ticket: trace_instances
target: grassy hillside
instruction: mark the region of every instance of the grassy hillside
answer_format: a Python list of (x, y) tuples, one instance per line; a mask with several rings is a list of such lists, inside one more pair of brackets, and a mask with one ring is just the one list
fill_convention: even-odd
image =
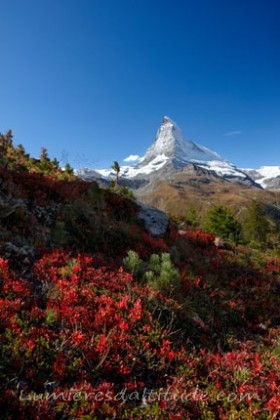
[(214, 235), (201, 231), (179, 231), (175, 223), (171, 223), (165, 236), (153, 238), (137, 218), (138, 205), (93, 183), (58, 179), (56, 169), (46, 175), (17, 166), (6, 153), (0, 169), (0, 375), (1, 384), (0, 405), (2, 418), (68, 419), (201, 419), (277, 419), (280, 413), (280, 311), (280, 260), (267, 254), (229, 245), (221, 250), (214, 246)]

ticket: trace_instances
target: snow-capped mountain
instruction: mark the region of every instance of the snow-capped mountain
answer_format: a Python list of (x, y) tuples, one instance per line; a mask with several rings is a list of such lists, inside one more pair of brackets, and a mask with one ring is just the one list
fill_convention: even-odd
[[(132, 188), (137, 188), (142, 185), (139, 181), (141, 178), (147, 182), (152, 177), (162, 178), (166, 179), (173, 176), (175, 172), (193, 164), (194, 169), (200, 168), (209, 173), (232, 182), (236, 182), (258, 187), (248, 174), (239, 169), (215, 152), (190, 140), (186, 140), (182, 132), (176, 123), (166, 116), (165, 116), (155, 138), (154, 142), (148, 149), (144, 156), (138, 164), (134, 166), (121, 166), (120, 179), (127, 181)], [(101, 170), (79, 169), (76, 174), (85, 179), (94, 179), (98, 178), (109, 179), (115, 176), (114, 172), (110, 169)]]
[(162, 156), (166, 159), (171, 159), (174, 165), (180, 167), (189, 162), (214, 161), (224, 161), (224, 159), (216, 153), (191, 141), (185, 139), (182, 132), (175, 122), (168, 117), (165, 116), (160, 127), (157, 132), (155, 140), (146, 153), (143, 160), (139, 166), (143, 167), (151, 163), (160, 156)]
[(280, 166), (262, 166), (258, 169), (242, 169), (242, 171), (248, 175), (258, 184), (263, 188), (266, 189), (276, 190), (280, 190)]

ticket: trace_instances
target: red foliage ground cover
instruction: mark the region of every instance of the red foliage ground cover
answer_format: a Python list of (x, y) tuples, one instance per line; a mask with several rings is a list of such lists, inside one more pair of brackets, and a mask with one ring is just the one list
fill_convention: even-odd
[[(180, 418), (214, 416), (221, 418), (275, 418), (279, 410), (280, 361), (276, 327), (264, 331), (262, 335), (255, 335), (259, 319), (254, 323), (246, 314), (244, 303), (237, 300), (227, 301), (228, 297), (220, 291), (212, 290), (212, 297), (222, 299), (229, 312), (242, 310), (251, 339), (234, 341), (231, 350), (218, 352), (210, 351), (201, 345), (196, 347), (191, 345), (191, 337), (174, 334), (153, 312), (153, 308), (176, 308), (176, 303), (162, 296), (146, 285), (140, 285), (121, 268), (111, 271), (105, 267), (94, 268), (94, 259), (87, 256), (74, 255), (61, 251), (55, 250), (44, 255), (34, 264), (32, 282), (17, 278), (9, 271), (8, 262), (0, 259), (1, 291), (0, 310), (1, 332), (1, 377), (2, 389), (0, 403), (6, 418), (16, 416), (39, 418), (43, 415), (55, 419), (60, 413), (71, 418), (88, 415), (94, 418), (164, 418)], [(192, 288), (210, 293), (209, 285), (195, 278), (192, 287), (183, 275), (181, 291), (190, 292)], [(204, 319), (198, 327), (201, 334), (214, 334), (215, 329)], [(235, 325), (232, 320), (232, 342)], [(261, 310), (263, 322), (268, 322)]]
[[(16, 222), (19, 233), (32, 243), (34, 232), (46, 236), (41, 247), (35, 246), (33, 257), (3, 257), (8, 248), (1, 242), (0, 256), (0, 406), (2, 419), (22, 418), (49, 419), (72, 418), (95, 419), (189, 419), (277, 419), (280, 413), (279, 260), (267, 258), (257, 262), (247, 249), (232, 248), (220, 251), (213, 244), (213, 235), (199, 231), (180, 234), (174, 226), (163, 238), (154, 238), (133, 220), (138, 207), (106, 191), (104, 203), (89, 199), (89, 183), (69, 183), (50, 179), (37, 174), (1, 171), (4, 193), (13, 192), (13, 197), (32, 201), (43, 207), (57, 202), (68, 205), (75, 202), (75, 210), (66, 206), (61, 213), (69, 211), (70, 216), (57, 215), (57, 219), (63, 226), (63, 233), (68, 235), (66, 243), (54, 248), (55, 241), (44, 225), (34, 217), (34, 226), (29, 230), (20, 226), (21, 216), (4, 222), (6, 231)], [(152, 254), (161, 255), (166, 252), (170, 254), (174, 269), (179, 275), (173, 288), (157, 288), (146, 280), (145, 272), (151, 269), (149, 260)], [(134, 275), (125, 270), (122, 260), (128, 250), (134, 250), (142, 260), (142, 268)]]

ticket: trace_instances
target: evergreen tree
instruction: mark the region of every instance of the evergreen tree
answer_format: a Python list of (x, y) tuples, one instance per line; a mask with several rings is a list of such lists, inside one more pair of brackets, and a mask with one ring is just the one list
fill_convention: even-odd
[(42, 147), (40, 153), (40, 158), (39, 167), (42, 172), (47, 175), (51, 172), (52, 166), (50, 160), (48, 156), (47, 149), (44, 147)]
[(73, 169), (69, 163), (66, 163), (65, 167), (65, 171), (68, 175), (72, 175), (73, 173)]
[(40, 160), (42, 161), (50, 159), (48, 157), (47, 149), (44, 147), (42, 147), (40, 153)]
[(6, 165), (6, 160), (8, 151), (13, 145), (13, 137), (12, 130), (9, 129), (5, 134), (1, 134), (0, 132), (0, 157), (1, 163), (5, 163)]
[(3, 163), (1, 162), (5, 154), (6, 149), (5, 146), (5, 141), (4, 134), (3, 136), (0, 132), (0, 163)]
[(185, 219), (186, 224), (189, 226), (194, 229), (198, 228), (199, 224), (200, 224), (197, 212), (195, 208), (194, 207), (190, 207), (187, 212)]
[(114, 161), (114, 163), (111, 168), (112, 168), (113, 171), (116, 172), (115, 189), (116, 190), (117, 190), (119, 181), (120, 166), (118, 162), (116, 161)]
[(254, 200), (249, 207), (243, 224), (244, 238), (249, 242), (256, 242), (262, 244), (266, 243), (269, 230), (269, 223), (267, 219), (266, 214), (259, 203)]
[(132, 191), (125, 185), (124, 185), (122, 186), (121, 186), (118, 192), (118, 194), (122, 195), (122, 196), (131, 200), (135, 200), (135, 197)]
[(54, 158), (52, 161), (53, 166), (57, 169), (59, 169), (59, 162), (57, 158)]
[(17, 147), (17, 153), (18, 151), (19, 155), (24, 156), (25, 154), (25, 149), (23, 145), (21, 144), (20, 143)]
[(10, 129), (8, 130), (7, 131), (4, 136), (5, 140), (5, 142), (6, 142), (8, 146), (12, 146), (13, 144), (13, 137), (12, 130)]
[(204, 228), (208, 231), (223, 238), (224, 239), (231, 240), (237, 243), (240, 237), (241, 231), (241, 225), (230, 209), (225, 206), (220, 205), (216, 205), (207, 211)]

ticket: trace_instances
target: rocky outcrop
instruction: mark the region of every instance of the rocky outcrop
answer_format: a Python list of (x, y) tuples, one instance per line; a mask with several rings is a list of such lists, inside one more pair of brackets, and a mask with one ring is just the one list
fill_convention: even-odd
[(13, 199), (10, 195), (6, 196), (2, 195), (4, 196), (0, 196), (0, 219), (3, 218), (5, 218), (9, 216), (14, 213), (17, 209), (23, 206), (24, 206), (23, 201), (19, 199)]
[(139, 210), (138, 218), (144, 222), (146, 229), (150, 231), (150, 233), (154, 236), (160, 236), (165, 234), (167, 230), (169, 223), (169, 219), (167, 215), (163, 212), (155, 208), (147, 206), (143, 204), (140, 204), (140, 212)]

